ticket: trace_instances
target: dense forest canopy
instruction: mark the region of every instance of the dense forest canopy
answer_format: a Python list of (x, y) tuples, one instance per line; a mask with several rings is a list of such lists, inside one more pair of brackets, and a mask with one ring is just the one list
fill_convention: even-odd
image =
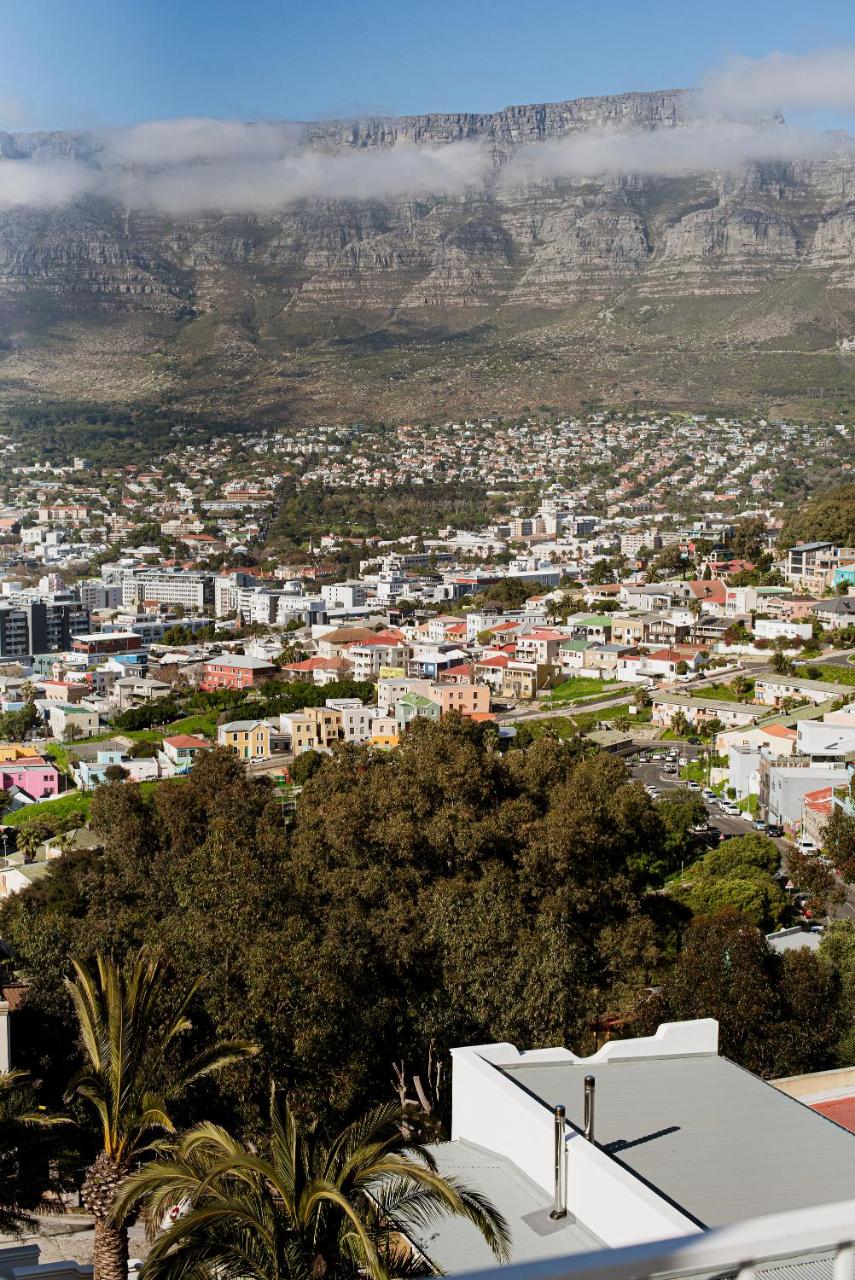
[(722, 1019), (723, 1051), (764, 1074), (783, 1074), (838, 1061), (840, 985), (846, 977), (814, 955), (775, 957), (755, 925), (779, 918), (782, 903), (773, 883), (774, 846), (758, 835), (730, 842), (726, 856), (706, 859), (694, 898), (662, 892), (667, 876), (693, 857), (694, 800), (689, 795), (655, 805), (615, 756), (583, 753), (579, 742), (544, 737), (526, 749), (500, 754), (491, 729), (451, 716), (438, 724), (419, 720), (392, 754), (345, 746), (313, 770), (290, 823), (269, 780), (247, 778), (234, 756), (215, 750), (200, 760), (188, 780), (166, 781), (148, 798), (133, 784), (114, 782), (96, 790), (90, 814), (104, 850), (69, 852), (29, 889), (3, 904), (0, 933), (30, 991), (15, 1026), (16, 1056), (45, 1082), (46, 1099), (57, 1099), (78, 1056), (63, 979), (74, 956), (86, 960), (99, 950), (121, 957), (143, 944), (161, 954), (178, 984), (206, 975), (193, 1022), (200, 1036), (245, 1037), (262, 1047), (255, 1067), (237, 1066), (206, 1087), (205, 1115), (223, 1115), (250, 1133), (263, 1118), (267, 1080), (279, 1081), (305, 1116), (351, 1117), (371, 1102), (390, 1098), (393, 1063), (421, 1071), (430, 1051), (441, 1059), (453, 1045), (506, 1039), (528, 1048), (560, 1043), (590, 1053), (607, 1025), (633, 1035), (657, 1019), (713, 1015)]

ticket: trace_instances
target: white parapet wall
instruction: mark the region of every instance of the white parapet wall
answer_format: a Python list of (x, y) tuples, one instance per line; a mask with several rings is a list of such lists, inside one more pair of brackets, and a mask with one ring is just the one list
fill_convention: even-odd
[[(609, 1043), (589, 1058), (580, 1058), (564, 1047), (521, 1052), (508, 1043), (452, 1049), (452, 1140), (464, 1140), (507, 1158), (552, 1198), (554, 1191), (554, 1116), (552, 1110), (505, 1075), (501, 1068), (539, 1062), (594, 1065), (634, 1058), (692, 1054), (716, 1054), (718, 1045), (718, 1023), (711, 1019), (662, 1025), (653, 1036)], [(697, 1224), (570, 1126), (565, 1124), (565, 1156), (567, 1163), (567, 1210), (612, 1248), (672, 1237), (690, 1235), (699, 1230)]]

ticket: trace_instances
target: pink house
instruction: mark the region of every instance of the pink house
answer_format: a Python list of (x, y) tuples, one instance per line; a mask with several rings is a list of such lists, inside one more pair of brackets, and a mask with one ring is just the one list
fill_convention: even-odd
[(0, 763), (0, 790), (9, 791), (15, 786), (34, 799), (39, 800), (56, 796), (59, 792), (59, 773), (56, 767), (40, 757), (23, 757), (17, 761)]

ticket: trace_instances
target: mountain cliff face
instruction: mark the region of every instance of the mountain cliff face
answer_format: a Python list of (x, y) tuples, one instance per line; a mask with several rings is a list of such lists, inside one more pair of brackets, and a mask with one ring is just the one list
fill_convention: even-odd
[[(855, 358), (841, 353), (840, 340), (855, 334), (855, 165), (845, 152), (833, 159), (747, 166), (739, 173), (700, 172), (689, 177), (590, 180), (502, 178), (520, 145), (532, 146), (607, 125), (636, 130), (678, 129), (692, 114), (691, 95), (674, 91), (515, 107), (491, 114), (447, 114), (287, 126), (310, 150), (336, 154), (478, 139), (490, 149), (496, 178), (456, 196), (306, 201), (263, 215), (174, 216), (126, 208), (92, 196), (51, 208), (0, 208), (0, 392), (7, 396), (176, 403), (237, 416), (428, 416), (547, 403), (570, 408), (581, 399), (765, 406), (797, 404), (807, 395), (855, 392)], [(108, 165), (102, 140), (87, 133), (0, 135), (0, 157)]]

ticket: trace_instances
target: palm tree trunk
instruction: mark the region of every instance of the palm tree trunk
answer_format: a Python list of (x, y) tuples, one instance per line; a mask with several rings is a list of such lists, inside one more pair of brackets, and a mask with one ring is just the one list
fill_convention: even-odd
[(102, 1150), (87, 1171), (81, 1190), (81, 1198), (85, 1208), (93, 1215), (95, 1227), (94, 1258), (94, 1280), (127, 1280), (128, 1243), (127, 1230), (124, 1226), (116, 1226), (111, 1223), (109, 1217), (116, 1194), (127, 1172), (126, 1166)]
[(94, 1249), (94, 1280), (127, 1280), (128, 1262), (128, 1242), (127, 1229), (111, 1226), (106, 1218), (96, 1218), (94, 1230), (95, 1234)]

